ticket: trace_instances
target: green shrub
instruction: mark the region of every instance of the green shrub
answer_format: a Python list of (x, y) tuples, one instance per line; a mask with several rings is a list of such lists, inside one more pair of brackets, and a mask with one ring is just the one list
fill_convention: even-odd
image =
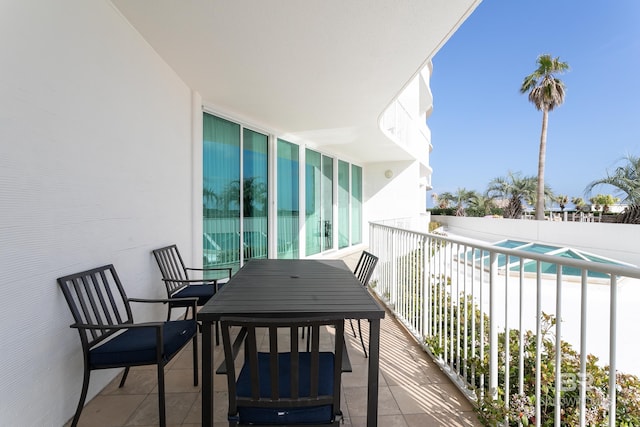
[[(450, 278), (432, 277), (430, 311), (434, 313), (432, 331), (448, 331), (442, 338), (434, 334), (424, 339), (432, 354), (443, 358), (443, 362), (454, 367), (474, 390), (477, 398), (476, 410), (481, 423), (486, 426), (495, 426), (507, 420), (509, 426), (535, 424), (535, 396), (536, 334), (530, 330), (523, 332), (523, 367), (524, 387), (522, 393), (518, 392), (520, 335), (518, 330), (510, 329), (508, 335), (510, 362), (508, 373), (510, 386), (509, 396), (505, 396), (505, 344), (507, 333), (501, 332), (498, 336), (498, 383), (497, 399), (490, 395), (488, 388), (489, 360), (489, 319), (475, 307), (470, 296), (461, 295), (457, 303), (451, 301)], [(541, 426), (554, 426), (556, 392), (555, 379), (556, 369), (555, 317), (543, 313), (541, 335), (541, 396)], [(563, 381), (560, 392), (561, 416), (561, 426), (579, 426), (580, 389), (578, 380), (580, 371), (580, 355), (569, 343), (561, 341), (561, 370)], [(586, 424), (590, 426), (602, 426), (608, 423), (609, 366), (599, 366), (597, 357), (589, 354), (586, 359)], [(624, 427), (640, 426), (640, 379), (633, 375), (618, 373), (616, 377), (617, 390), (616, 425)], [(463, 349), (453, 345), (454, 352), (445, 352), (452, 340), (467, 335), (467, 355), (477, 355), (467, 359), (466, 366), (458, 366), (464, 364)], [(481, 340), (484, 345), (484, 358), (479, 357)], [(472, 323), (475, 331), (475, 348), (470, 331)], [(508, 409), (505, 403), (508, 398)]]

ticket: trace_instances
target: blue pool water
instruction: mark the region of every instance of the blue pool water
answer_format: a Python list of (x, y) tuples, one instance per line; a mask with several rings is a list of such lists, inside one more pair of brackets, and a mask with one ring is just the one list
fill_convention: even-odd
[[(546, 254), (560, 257), (597, 262), (613, 265), (628, 265), (570, 248), (563, 248), (551, 245), (513, 240), (505, 240), (500, 242), (495, 243), (494, 246), (511, 249), (515, 249), (538, 254)], [(557, 274), (557, 265), (551, 263), (543, 262), (541, 268), (543, 274)], [(574, 267), (562, 266), (562, 274), (570, 276), (581, 276), (581, 270)], [(518, 271), (520, 259), (517, 257), (509, 256), (509, 271)], [(525, 272), (536, 272), (536, 261), (525, 261), (524, 268)], [(609, 278), (607, 274), (590, 271), (588, 271), (588, 277), (601, 278)], [(499, 267), (504, 267), (506, 262), (506, 255), (499, 254), (497, 262)], [(477, 261), (480, 257), (480, 251), (476, 250), (467, 254), (467, 259), (471, 260), (473, 256)], [(489, 260), (488, 253), (484, 252), (482, 258), (485, 265), (488, 266)]]

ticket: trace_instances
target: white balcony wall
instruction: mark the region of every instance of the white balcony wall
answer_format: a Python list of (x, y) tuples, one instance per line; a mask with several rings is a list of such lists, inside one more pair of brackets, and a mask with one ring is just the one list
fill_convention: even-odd
[(386, 162), (384, 163), (369, 163), (364, 170), (364, 176), (365, 224), (369, 221), (379, 221), (407, 216), (408, 211), (412, 213), (408, 216), (416, 216), (426, 212), (426, 192), (425, 181), (420, 177), (424, 172), (424, 167), (417, 162)]
[[(164, 292), (150, 250), (175, 241), (191, 261), (192, 177), (192, 102), (191, 91), (107, 1), (62, 0), (53, 2), (10, 0), (0, 6), (0, 49), (3, 53), (0, 75), (0, 248), (1, 287), (4, 303), (0, 315), (0, 334), (3, 344), (2, 365), (0, 371), (0, 418), (2, 426), (62, 426), (74, 413), (82, 382), (82, 358), (78, 333), (69, 327), (73, 320), (56, 282), (56, 277), (113, 262), (130, 296), (163, 297)], [(112, 370), (92, 373), (89, 399), (117, 373)], [(167, 313), (161, 306), (155, 313), (135, 311), (140, 320)]]

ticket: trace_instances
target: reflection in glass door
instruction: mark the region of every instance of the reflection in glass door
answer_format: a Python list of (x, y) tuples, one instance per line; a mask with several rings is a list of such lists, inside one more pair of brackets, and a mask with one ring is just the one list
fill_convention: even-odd
[(243, 262), (252, 258), (267, 258), (268, 188), (268, 136), (248, 129), (242, 129), (240, 125), (206, 113), (203, 116), (203, 267), (231, 267), (235, 272)]
[(351, 231), (351, 245), (362, 243), (362, 168), (352, 164), (351, 171), (351, 225), (352, 223)]
[(277, 257), (283, 259), (299, 259), (299, 147), (296, 145), (278, 138), (277, 147)]
[(338, 228), (338, 247), (341, 249), (349, 246), (349, 232), (350, 228), (349, 217), (350, 175), (349, 171), (350, 167), (349, 163), (340, 160), (338, 163)]
[(243, 252), (244, 262), (252, 258), (268, 258), (268, 176), (268, 136), (245, 128), (243, 132), (243, 167), (242, 171), (243, 177), (243, 207), (242, 211), (243, 225)]
[(203, 267), (231, 267), (236, 271), (240, 265), (240, 145), (240, 125), (231, 122), (205, 113), (203, 118)]
[(307, 148), (305, 155), (305, 212), (306, 256), (312, 255), (333, 248), (333, 159)]

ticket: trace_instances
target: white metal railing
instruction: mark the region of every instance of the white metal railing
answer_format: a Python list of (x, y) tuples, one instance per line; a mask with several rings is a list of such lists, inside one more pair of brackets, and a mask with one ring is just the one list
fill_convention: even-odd
[[(515, 425), (532, 422), (536, 425), (619, 425), (625, 420), (616, 420), (617, 401), (616, 389), (621, 387), (617, 361), (622, 352), (617, 351), (620, 343), (632, 343), (636, 339), (619, 340), (620, 329), (618, 296), (621, 283), (627, 282), (631, 291), (640, 285), (632, 282), (640, 277), (640, 268), (593, 262), (497, 247), (476, 241), (408, 230), (397, 226), (372, 223), (370, 227), (370, 251), (380, 258), (371, 283), (371, 287), (469, 399), (488, 412), (484, 416), (496, 423)], [(625, 349), (633, 359), (637, 354), (637, 348)], [(599, 366), (589, 353), (594, 353), (604, 362)], [(640, 397), (635, 396), (635, 404), (640, 403)]]

